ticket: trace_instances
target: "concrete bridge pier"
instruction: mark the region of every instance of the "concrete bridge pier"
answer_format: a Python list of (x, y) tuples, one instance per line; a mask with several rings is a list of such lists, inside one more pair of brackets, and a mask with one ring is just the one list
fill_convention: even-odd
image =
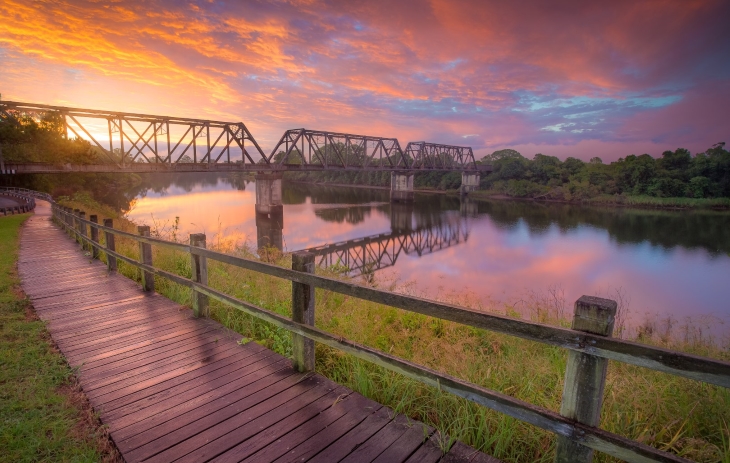
[(391, 172), (391, 184), (390, 195), (391, 203), (406, 203), (414, 201), (413, 176), (415, 175), (411, 172)]
[(460, 195), (466, 195), (470, 192), (477, 190), (479, 188), (480, 180), (480, 174), (472, 172), (462, 172), (462, 180), (460, 190)]
[(256, 206), (255, 204), (257, 235), (257, 245), (258, 249), (266, 247), (275, 247), (281, 251), (283, 248), (283, 216), (282, 193), (282, 173), (260, 173), (255, 176), (256, 184)]
[(260, 214), (256, 214), (257, 242), (257, 249), (273, 247), (283, 251), (283, 212), (281, 211), (278, 213), (273, 213), (268, 215)]
[(255, 209), (257, 215), (269, 216), (272, 214), (283, 214), (282, 197), (282, 173), (258, 173), (255, 178), (256, 190), (256, 202)]

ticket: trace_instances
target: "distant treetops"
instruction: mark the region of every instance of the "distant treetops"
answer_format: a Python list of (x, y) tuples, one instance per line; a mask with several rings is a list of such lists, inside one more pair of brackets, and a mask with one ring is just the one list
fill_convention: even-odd
[(684, 197), (699, 198), (730, 197), (730, 152), (724, 149), (725, 143), (718, 143), (706, 151), (692, 156), (688, 150), (680, 148), (675, 151), (665, 151), (659, 159), (646, 154), (628, 156), (606, 165), (599, 157), (594, 157), (587, 163), (572, 156), (561, 162), (557, 157), (536, 154), (531, 161), (512, 149), (499, 150), (485, 157), (479, 162), (493, 164), (493, 171), (482, 179), (481, 187), (516, 197), (548, 196), (558, 199), (585, 199), (603, 194), (647, 195), (658, 197)]

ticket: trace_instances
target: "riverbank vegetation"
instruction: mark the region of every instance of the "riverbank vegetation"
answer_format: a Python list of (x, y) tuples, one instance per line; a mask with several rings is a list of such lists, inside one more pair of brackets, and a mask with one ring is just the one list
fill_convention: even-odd
[[(316, 324), (320, 328), (352, 340), (555, 411), (560, 407), (567, 352), (562, 349), (432, 318), (318, 289), (316, 295)], [(730, 462), (730, 390), (615, 362), (610, 362), (601, 422), (602, 428), (701, 462)], [(332, 349), (317, 345), (317, 371), (412, 418), (428, 423), (450, 436), (506, 461), (552, 461), (555, 441), (552, 434), (359, 360)], [(291, 282), (209, 260), (209, 285), (230, 295), (290, 317)], [(672, 326), (657, 323), (642, 330), (618, 330), (620, 334), (635, 340), (730, 361), (730, 346), (713, 342), (686, 326), (683, 335), (671, 335)], [(442, 295), (443, 301), (482, 310), (493, 310), (509, 316), (523, 316), (538, 322), (568, 326), (571, 310), (557, 292), (544, 297), (537, 293), (525, 298), (526, 308), (518, 313), (515, 307), (485, 307), (465, 295)], [(291, 355), (290, 333), (216, 302), (211, 303), (211, 316), (233, 330), (284, 355)], [(291, 267), (291, 257), (272, 248), (262, 252), (222, 241), (210, 243), (208, 247), (254, 259), (260, 258), (284, 267)], [(189, 255), (153, 247), (154, 266), (187, 277), (191, 275)], [(135, 224), (115, 216), (113, 210), (99, 206), (88, 196), (79, 196), (63, 204), (105, 217), (115, 217), (115, 226), (135, 233)], [(160, 293), (182, 304), (190, 304), (190, 290), (158, 278), (155, 287)], [(406, 284), (382, 280), (372, 275), (359, 283), (410, 293), (414, 290)], [(117, 251), (137, 259), (137, 243), (117, 237)], [(154, 236), (185, 241), (172, 223), (167, 227), (152, 229)], [(139, 270), (120, 262), (120, 272), (139, 281)], [(336, 268), (316, 270), (333, 277), (346, 278)], [(598, 455), (595, 461), (614, 461), (605, 455)]]
[[(587, 162), (570, 157), (563, 161), (554, 156), (537, 154), (530, 161), (515, 150), (508, 149), (497, 151), (480, 159), (477, 164), (492, 166), (492, 172), (482, 175), (478, 195), (565, 201), (637, 206), (685, 208), (707, 207), (714, 208), (730, 208), (730, 154), (721, 143), (714, 146), (704, 152), (693, 155), (685, 149), (664, 152), (661, 158), (655, 158), (647, 154), (628, 156), (606, 165), (598, 156)], [(285, 174), (292, 180), (316, 182), (386, 186), (390, 185), (390, 175), (386, 172), (302, 172)], [(460, 172), (429, 172), (415, 174), (414, 185), (415, 189), (457, 190), (461, 183)]]
[(43, 323), (34, 314), (32, 308), (20, 291), (15, 266), (17, 260), (20, 226), (30, 215), (29, 214), (0, 217), (0, 461), (15, 462), (50, 461), (96, 462), (101, 461), (120, 461), (106, 434), (74, 379), (73, 372), (62, 356), (53, 346)]

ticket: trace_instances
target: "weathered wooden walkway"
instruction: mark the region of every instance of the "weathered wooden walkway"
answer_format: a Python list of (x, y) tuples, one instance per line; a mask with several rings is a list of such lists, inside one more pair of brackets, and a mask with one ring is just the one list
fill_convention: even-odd
[(23, 288), (71, 366), (79, 366), (79, 381), (126, 461), (170, 462), (175, 461), (346, 462), (494, 462), (498, 461), (457, 442), (446, 456), (440, 451), (438, 433), (319, 375), (297, 373), (287, 359), (254, 343), (238, 344), (241, 336), (208, 319), (193, 319), (191, 311), (159, 295), (143, 293), (137, 284), (123, 276), (108, 273), (105, 265), (84, 255), (79, 246), (51, 222), (50, 206), (41, 200), (22, 231), (19, 267)]

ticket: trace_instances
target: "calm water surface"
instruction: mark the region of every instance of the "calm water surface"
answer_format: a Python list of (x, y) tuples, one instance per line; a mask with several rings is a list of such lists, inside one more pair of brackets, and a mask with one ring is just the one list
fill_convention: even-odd
[(549, 300), (564, 299), (567, 313), (571, 312), (572, 302), (583, 294), (614, 297), (620, 292), (628, 308), (627, 320), (633, 327), (652, 320), (658, 329), (670, 320), (676, 329), (690, 322), (692, 326), (725, 341), (730, 333), (730, 214), (710, 212), (676, 212), (584, 207), (571, 205), (510, 201), (464, 201), (444, 195), (417, 194), (414, 206), (390, 205), (388, 191), (367, 189), (283, 183), (283, 218), (255, 218), (255, 184), (239, 182), (237, 189), (222, 179), (199, 182), (188, 180), (163, 186), (158, 185), (139, 196), (129, 215), (132, 220), (168, 231), (178, 216), (181, 236), (204, 231), (210, 241), (226, 240), (257, 247), (263, 244), (279, 245), (286, 251), (314, 248), (322, 265), (345, 264), (353, 276), (373, 277), (380, 285), (398, 284), (398, 290), (422, 296), (462, 300), (470, 305), (503, 309), (507, 304), (519, 311), (536, 299)]

